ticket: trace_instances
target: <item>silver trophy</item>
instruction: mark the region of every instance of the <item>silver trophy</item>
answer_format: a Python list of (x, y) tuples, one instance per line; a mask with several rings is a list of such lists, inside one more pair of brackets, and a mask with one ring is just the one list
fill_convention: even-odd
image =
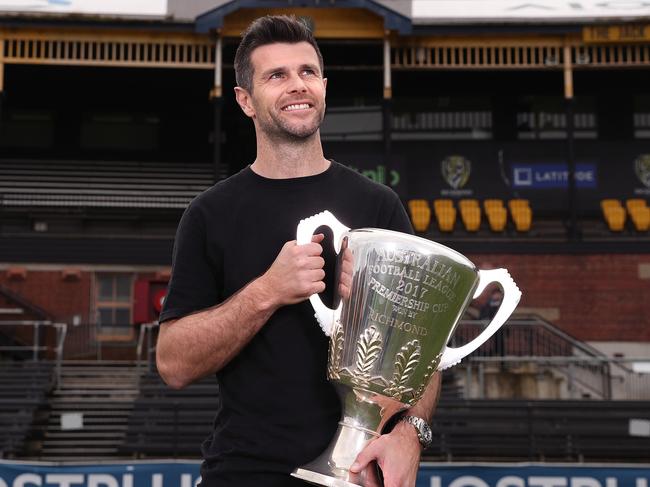
[[(434, 372), (453, 366), (478, 348), (502, 326), (517, 306), (521, 293), (505, 269), (479, 270), (463, 255), (447, 247), (422, 238), (399, 232), (369, 228), (351, 230), (338, 221), (330, 212), (325, 211), (300, 222), (297, 229), (297, 244), (309, 243), (314, 232), (323, 225), (331, 228), (338, 258), (337, 275), (339, 283), (335, 309), (326, 308), (317, 294), (309, 297), (318, 322), (330, 339), (328, 377), (338, 392), (343, 410), (338, 429), (328, 448), (315, 460), (294, 470), (292, 475), (312, 483), (335, 487), (357, 487), (366, 484), (364, 477), (352, 474), (349, 469), (357, 456), (370, 441), (379, 436), (387, 421), (395, 414), (415, 404), (422, 396)], [(480, 295), (491, 282), (501, 284), (504, 296), (501, 306), (492, 321), (474, 340), (457, 348), (447, 346), (456, 326), (472, 299)]]

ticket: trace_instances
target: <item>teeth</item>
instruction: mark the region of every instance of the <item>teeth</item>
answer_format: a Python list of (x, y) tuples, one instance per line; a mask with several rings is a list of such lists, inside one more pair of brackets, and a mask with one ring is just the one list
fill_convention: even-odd
[(292, 104), (282, 109), (285, 111), (290, 111), (294, 110), (307, 109), (309, 108), (309, 104)]

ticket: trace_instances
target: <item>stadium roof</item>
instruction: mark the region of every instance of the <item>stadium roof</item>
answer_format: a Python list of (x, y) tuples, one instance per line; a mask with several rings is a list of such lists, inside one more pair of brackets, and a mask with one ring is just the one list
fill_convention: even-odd
[(240, 9), (289, 8), (354, 8), (367, 10), (383, 18), (385, 28), (403, 33), (427, 26), (565, 24), (583, 24), (599, 22), (650, 22), (650, 0), (326, 0), (83, 0), (0, 0), (0, 17), (7, 19), (31, 19), (36, 18), (52, 20), (74, 18), (78, 20), (143, 20), (192, 24), (196, 22), (196, 30), (204, 31), (221, 26), (225, 16)]

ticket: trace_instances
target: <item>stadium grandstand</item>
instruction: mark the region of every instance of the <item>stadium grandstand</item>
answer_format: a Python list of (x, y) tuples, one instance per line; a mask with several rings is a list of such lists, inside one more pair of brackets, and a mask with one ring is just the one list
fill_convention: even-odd
[[(234, 55), (241, 32), (251, 20), (265, 14), (293, 14), (305, 20), (315, 34), (323, 53), (328, 81), (327, 112), (321, 131), (325, 155), (397, 191), (418, 235), (460, 251), (481, 269), (506, 267), (524, 294), (521, 303), (505, 327), (468, 359), (444, 373), (442, 397), (433, 420), (434, 443), (425, 452), (417, 486), (443, 487), (425, 465), (527, 462), (567, 467), (601, 465), (609, 474), (592, 473), (596, 483), (571, 483), (572, 487), (614, 487), (618, 466), (633, 464), (640, 471), (636, 487), (648, 487), (650, 471), (650, 2), (627, 0), (460, 0), (145, 0), (138, 2), (87, 0), (0, 1), (0, 487), (23, 485), (6, 465), (64, 465), (80, 461), (98, 468), (108, 462), (197, 460), (220, 400), (214, 377), (175, 391), (165, 386), (154, 367), (157, 321), (169, 279), (175, 230), (184, 209), (194, 196), (255, 160), (255, 133), (234, 99)], [(457, 345), (472, 339), (485, 327), (490, 297), (486, 292), (472, 303), (451, 340)], [(118, 486), (105, 480), (91, 485)], [(159, 484), (136, 481), (138, 487)]]

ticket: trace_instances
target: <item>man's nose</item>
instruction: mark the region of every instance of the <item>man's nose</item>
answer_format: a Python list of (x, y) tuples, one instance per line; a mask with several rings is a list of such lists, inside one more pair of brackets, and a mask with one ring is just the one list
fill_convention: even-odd
[(299, 73), (292, 73), (289, 78), (289, 82), (286, 90), (290, 93), (302, 92), (306, 92), (307, 88), (305, 82)]

